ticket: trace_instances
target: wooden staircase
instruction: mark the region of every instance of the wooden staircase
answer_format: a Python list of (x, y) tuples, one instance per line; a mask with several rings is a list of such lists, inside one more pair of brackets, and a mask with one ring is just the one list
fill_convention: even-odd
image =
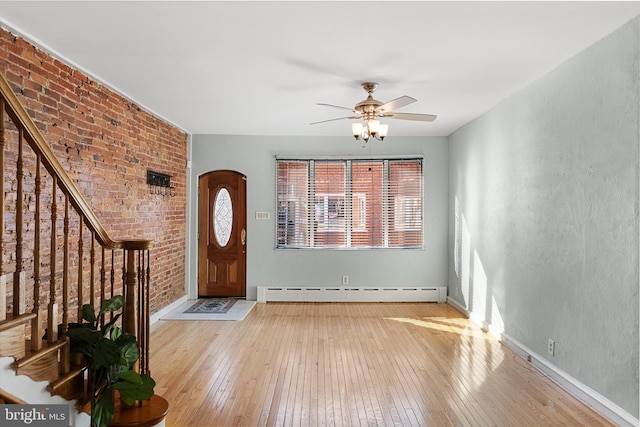
[[(86, 367), (72, 360), (67, 332), (70, 323), (81, 320), (83, 303), (99, 307), (102, 301), (120, 294), (126, 298), (121, 322), (123, 331), (134, 334), (138, 339), (140, 355), (138, 373), (149, 374), (149, 295), (151, 239), (117, 240), (108, 235), (76, 186), (57, 159), (35, 124), (18, 100), (6, 79), (0, 73), (0, 189), (2, 213), (0, 223), (0, 357), (14, 357), (12, 366), (17, 375), (26, 375), (37, 381), (49, 381), (47, 389), (50, 393), (69, 399), (87, 400)], [(3, 384), (0, 398), (12, 401), (11, 384)]]

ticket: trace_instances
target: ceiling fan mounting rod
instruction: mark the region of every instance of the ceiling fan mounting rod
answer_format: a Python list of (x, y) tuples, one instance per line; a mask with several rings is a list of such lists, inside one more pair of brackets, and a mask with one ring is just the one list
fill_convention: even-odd
[(361, 84), (361, 85), (366, 92), (370, 94), (372, 94), (377, 88), (378, 87), (378, 83), (372, 82), (365, 82)]

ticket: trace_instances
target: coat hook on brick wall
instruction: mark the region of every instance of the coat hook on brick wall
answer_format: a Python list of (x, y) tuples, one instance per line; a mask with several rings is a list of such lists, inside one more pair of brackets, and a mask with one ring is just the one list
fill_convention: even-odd
[(171, 177), (165, 174), (153, 171), (147, 170), (147, 184), (149, 188), (149, 192), (150, 194), (166, 196), (173, 196), (173, 189), (176, 187), (171, 185)]

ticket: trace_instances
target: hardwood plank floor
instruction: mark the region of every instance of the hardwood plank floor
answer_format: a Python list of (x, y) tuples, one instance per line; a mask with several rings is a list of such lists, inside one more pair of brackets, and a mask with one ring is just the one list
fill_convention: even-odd
[(482, 331), (449, 305), (430, 303), (269, 303), (257, 305), (244, 321), (160, 321), (153, 326), (151, 337), (151, 372), (157, 383), (156, 392), (169, 401), (170, 409), (166, 424), (170, 427), (281, 426), (606, 426), (612, 425), (548, 379), (492, 337)]

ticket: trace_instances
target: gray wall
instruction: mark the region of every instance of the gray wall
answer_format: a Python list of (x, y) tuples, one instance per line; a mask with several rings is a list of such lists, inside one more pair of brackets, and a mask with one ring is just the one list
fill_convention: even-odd
[[(344, 137), (305, 137), (193, 135), (191, 181), (197, 184), (197, 177), (212, 170), (223, 169), (235, 170), (247, 176), (247, 297), (256, 300), (258, 285), (341, 286), (343, 275), (348, 275), (351, 286), (407, 285), (412, 286), (447, 286), (448, 147), (446, 137), (389, 137), (383, 141), (370, 142), (366, 148), (349, 136), (350, 129), (347, 125)], [(425, 177), (425, 246), (424, 250), (275, 250), (275, 190), (275, 155), (380, 155), (384, 154), (423, 154)], [(193, 298), (197, 277), (197, 210), (194, 204), (190, 212), (190, 232), (189, 289)], [(271, 220), (255, 220), (255, 211), (267, 211), (271, 213)], [(190, 199), (197, 202), (197, 185), (193, 185)]]
[[(197, 183), (197, 176), (214, 169), (232, 169), (248, 175), (248, 243), (247, 290), (249, 299), (255, 299), (257, 285), (340, 285), (342, 275), (348, 275), (353, 286), (412, 285), (449, 285), (449, 296), (478, 319), (515, 340), (638, 418), (639, 414), (638, 368), (639, 364), (638, 311), (640, 248), (639, 212), (640, 72), (639, 19), (633, 21), (501, 103), (485, 114), (447, 137), (412, 138), (398, 137), (375, 143), (364, 149), (350, 137), (304, 137), (193, 135), (190, 182)], [(275, 155), (346, 155), (421, 154), (425, 156), (425, 249), (420, 251), (394, 250), (275, 250)], [(197, 270), (197, 208), (194, 202), (189, 214), (189, 291), (195, 297)], [(270, 211), (271, 220), (255, 220), (255, 211)], [(555, 356), (547, 355), (547, 339), (556, 341)], [(190, 199), (197, 202), (197, 189), (193, 184)]]
[[(613, 402), (638, 418), (638, 295), (639, 235), (638, 220), (639, 68), (639, 22), (637, 18), (535, 82), (497, 105), (494, 109), (450, 135), (449, 141), (449, 295), (477, 317), (493, 325)], [(556, 356), (547, 355), (547, 339), (556, 340)]]

